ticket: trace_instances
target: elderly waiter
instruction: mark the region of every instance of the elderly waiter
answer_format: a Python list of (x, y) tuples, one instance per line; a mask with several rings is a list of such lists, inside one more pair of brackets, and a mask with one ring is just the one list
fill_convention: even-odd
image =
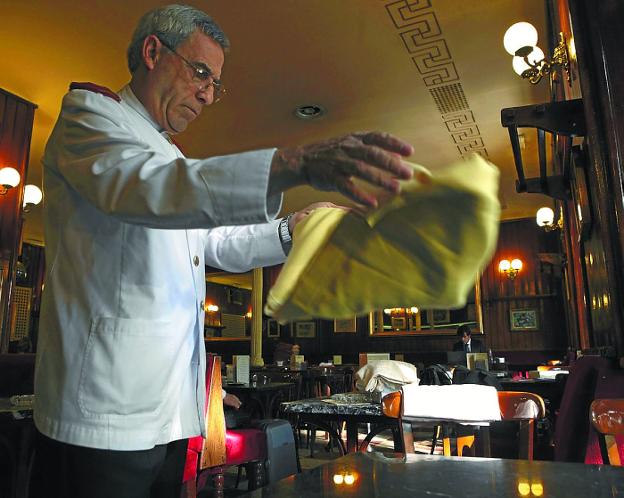
[(140, 19), (127, 52), (132, 81), (118, 93), (90, 83), (72, 84), (44, 153), (46, 254), (47, 266), (37, 358), (35, 423), (38, 430), (38, 450), (47, 496), (112, 497), (178, 497), (188, 437), (202, 433), (205, 401), (203, 328), (206, 264), (236, 272), (284, 261), (293, 227), (315, 205), (293, 216), (276, 220), (283, 190), (306, 183), (323, 190), (337, 190), (364, 205), (375, 206), (376, 198), (356, 187), (354, 176), (396, 193), (399, 179), (412, 175), (400, 158), (412, 154), (412, 146), (386, 133), (357, 133), (295, 148), (269, 149), (201, 159), (185, 158), (169, 136), (182, 132), (203, 110), (224, 94), (221, 74), (229, 41), (209, 15), (188, 6), (172, 5), (148, 12)]

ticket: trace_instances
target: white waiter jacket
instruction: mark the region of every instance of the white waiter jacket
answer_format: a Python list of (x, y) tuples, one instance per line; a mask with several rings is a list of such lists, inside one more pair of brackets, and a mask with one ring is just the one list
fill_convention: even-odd
[(139, 450), (204, 433), (205, 357), (203, 334), (205, 286), (205, 264), (236, 272), (281, 263), (285, 258), (278, 236), (277, 221), (271, 221), (280, 209), (281, 195), (266, 199), (269, 173), (274, 148), (200, 160), (184, 158), (180, 151), (170, 142), (127, 86), (120, 92), (121, 102), (102, 94), (85, 90), (72, 90), (64, 97), (59, 117), (44, 153), (46, 268), (35, 377), (35, 424), (43, 434), (66, 443), (102, 449)]

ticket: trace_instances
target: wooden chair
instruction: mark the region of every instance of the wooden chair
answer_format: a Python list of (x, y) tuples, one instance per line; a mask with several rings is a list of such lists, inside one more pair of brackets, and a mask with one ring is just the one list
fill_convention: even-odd
[(543, 398), (537, 394), (525, 392), (499, 391), (498, 395), (502, 421), (518, 421), (520, 426), (519, 431), (519, 459), (533, 460), (534, 446), (535, 420), (540, 419), (545, 417), (545, 404)]
[(593, 401), (590, 407), (591, 422), (600, 435), (599, 440), (600, 450), (603, 463), (618, 466), (622, 466), (619, 450), (616, 440), (616, 436), (624, 436), (624, 398), (618, 399), (598, 399)]
[(208, 353), (206, 363), (206, 386), (207, 390), (206, 411), (206, 433), (210, 436), (205, 439), (200, 436), (190, 439), (183, 480), (184, 484), (182, 496), (186, 498), (194, 498), (210, 478), (213, 483), (215, 497), (220, 498), (224, 497), (224, 472), (227, 467), (244, 465), (247, 471), (248, 483), (248, 490), (254, 490), (263, 485), (263, 468), (266, 457), (266, 435), (259, 429), (240, 429), (232, 430), (226, 429), (222, 397), (222, 387), (220, 357)]
[[(535, 420), (545, 416), (545, 405), (543, 399), (537, 394), (521, 392), (499, 391), (498, 398), (502, 421), (516, 421), (520, 422), (519, 439), (519, 459), (533, 460), (534, 436)], [(382, 399), (382, 409), (385, 416), (402, 419), (402, 392), (395, 392), (387, 395)], [(475, 437), (473, 433), (468, 435), (461, 435), (456, 438), (457, 456), (464, 456), (466, 450), (474, 456), (475, 450)], [(413, 452), (413, 437), (410, 424), (402, 420), (400, 424), (401, 435), (407, 452)], [(445, 456), (451, 456), (451, 444), (450, 437), (446, 436), (443, 440), (443, 452)], [(489, 455), (489, 437), (486, 443), (486, 450)]]

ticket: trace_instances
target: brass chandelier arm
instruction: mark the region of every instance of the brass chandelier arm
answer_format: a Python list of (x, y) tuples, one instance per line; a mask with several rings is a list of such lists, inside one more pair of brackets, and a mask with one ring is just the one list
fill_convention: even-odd
[(561, 32), (559, 33), (560, 41), (553, 51), (553, 55), (550, 61), (545, 58), (534, 63), (529, 62), (528, 54), (523, 55), (523, 61), (531, 68), (522, 72), (521, 77), (529, 80), (530, 83), (535, 84), (539, 83), (544, 76), (549, 75), (552, 71), (552, 66), (557, 65), (561, 66), (566, 75), (568, 83), (571, 84), (571, 76), (569, 60), (565, 35)]

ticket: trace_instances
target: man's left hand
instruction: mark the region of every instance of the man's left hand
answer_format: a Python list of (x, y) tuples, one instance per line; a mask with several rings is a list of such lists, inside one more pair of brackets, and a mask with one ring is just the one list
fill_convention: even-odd
[(238, 397), (232, 394), (227, 393), (223, 399), (223, 403), (225, 406), (229, 406), (237, 410), (241, 407), (242, 403)]

